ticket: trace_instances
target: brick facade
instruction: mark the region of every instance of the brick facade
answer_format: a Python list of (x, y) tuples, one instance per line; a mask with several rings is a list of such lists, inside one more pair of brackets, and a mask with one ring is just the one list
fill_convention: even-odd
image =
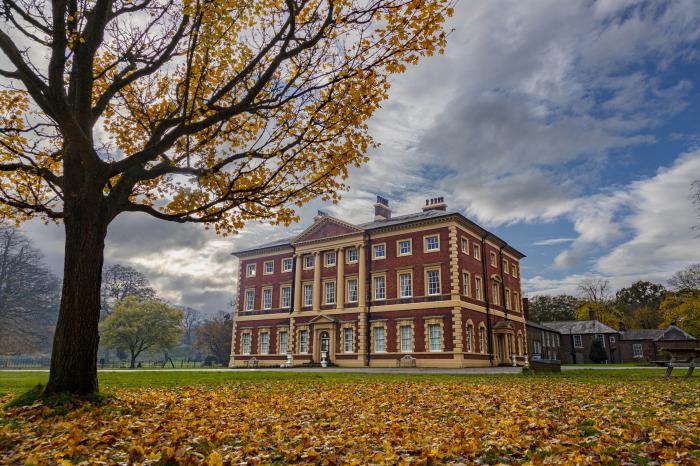
[[(342, 366), (395, 366), (400, 358), (411, 354), (418, 366), (457, 367), (523, 363), (527, 349), (519, 271), (522, 254), (497, 237), (457, 213), (450, 213), (430, 200), (422, 213), (393, 218), (379, 217), (369, 224), (354, 225), (320, 213), (312, 225), (297, 237), (235, 253), (239, 260), (238, 298), (235, 312), (231, 366), (241, 366), (254, 357), (260, 365), (277, 365), (285, 362), (290, 351), (294, 364), (318, 363), (324, 350), (329, 362)], [(282, 307), (282, 293), (285, 286), (289, 297), (288, 306)], [(282, 271), (284, 259), (291, 260), (292, 270)], [(381, 204), (381, 213), (390, 212), (387, 204)], [(273, 261), (272, 271), (267, 274), (266, 263)], [(462, 250), (462, 238), (467, 239), (466, 249)], [(254, 263), (255, 274), (248, 268)], [(480, 280), (482, 290), (476, 292)]]

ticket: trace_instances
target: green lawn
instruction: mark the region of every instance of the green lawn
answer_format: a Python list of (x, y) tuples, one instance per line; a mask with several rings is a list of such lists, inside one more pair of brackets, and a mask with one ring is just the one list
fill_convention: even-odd
[[(443, 381), (480, 382), (491, 379), (496, 380), (528, 379), (533, 377), (542, 378), (554, 378), (594, 383), (609, 383), (650, 380), (663, 378), (664, 370), (634, 369), (614, 371), (600, 371), (583, 369), (579, 371), (569, 371), (554, 375), (483, 375), (379, 374), (319, 372), (251, 371), (208, 372), (195, 370), (178, 372), (152, 371), (133, 372), (125, 371), (99, 373), (99, 380), (102, 389), (129, 387), (166, 387), (196, 385), (215, 386), (221, 384), (242, 382), (257, 383), (265, 383), (283, 381), (304, 383), (321, 381), (336, 382), (349, 382), (366, 380), (375, 381), (397, 381), (413, 379)], [(48, 373), (35, 371), (0, 371), (0, 396), (9, 393), (20, 393), (28, 390), (37, 384), (47, 382)], [(674, 378), (678, 378), (685, 374), (685, 370), (675, 369)], [(694, 383), (700, 381), (700, 371), (696, 371), (692, 379)]]

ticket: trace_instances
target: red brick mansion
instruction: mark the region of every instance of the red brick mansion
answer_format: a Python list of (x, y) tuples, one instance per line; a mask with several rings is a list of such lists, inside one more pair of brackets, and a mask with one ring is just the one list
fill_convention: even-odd
[(298, 236), (234, 253), (239, 259), (238, 302), (235, 310), (231, 366), (293, 364), (320, 363), (324, 355), (329, 363), (341, 366), (394, 366), (405, 363), (427, 367), (460, 367), (523, 363), (525, 355), (525, 331), (520, 282), (520, 260), (525, 256), (499, 238), (458, 213), (448, 211), (442, 198), (429, 199), (419, 213), (393, 217), (386, 198), (377, 197), (374, 222), (355, 225), (320, 212), (313, 224)]

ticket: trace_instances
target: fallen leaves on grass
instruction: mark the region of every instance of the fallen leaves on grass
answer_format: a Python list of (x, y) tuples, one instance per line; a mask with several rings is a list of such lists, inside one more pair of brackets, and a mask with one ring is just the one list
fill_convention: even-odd
[(682, 381), (659, 381), (607, 384), (589, 384), (560, 380), (496, 380), (480, 383), (420, 381), (331, 383), (281, 382), (232, 384), (213, 388), (199, 387), (116, 390), (110, 400), (99, 406), (86, 404), (66, 413), (39, 405), (11, 410), (0, 424), (0, 463), (71, 464), (86, 461), (90, 464), (134, 463), (149, 464), (255, 464), (260, 463), (383, 464), (492, 463), (575, 464), (604, 463), (698, 464), (700, 460), (700, 392), (697, 383)]

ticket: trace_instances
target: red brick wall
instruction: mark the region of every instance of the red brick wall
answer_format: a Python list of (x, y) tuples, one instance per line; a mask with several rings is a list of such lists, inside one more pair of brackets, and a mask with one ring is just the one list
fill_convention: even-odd
[[(383, 302), (377, 302), (372, 305), (392, 304), (396, 302), (398, 294), (398, 283), (397, 270), (413, 266), (413, 293), (414, 297), (425, 295), (424, 268), (427, 264), (440, 264), (441, 283), (441, 294), (450, 294), (449, 245), (449, 231), (447, 227), (439, 228), (432, 228), (410, 233), (403, 233), (399, 232), (395, 235), (379, 238), (372, 238), (371, 244), (368, 251), (368, 257), (371, 258), (373, 245), (382, 243), (386, 243), (386, 258), (379, 260), (371, 260), (371, 266), (370, 271), (373, 273), (379, 271), (386, 272), (386, 293), (387, 299)], [(438, 234), (440, 239), (440, 250), (436, 252), (424, 252), (423, 236)], [(397, 257), (397, 240), (412, 239), (412, 255)]]
[[(280, 283), (284, 283), (293, 281), (293, 276), (292, 272), (282, 272), (282, 259), (292, 257), (292, 251), (252, 259), (240, 259), (241, 272), (238, 290), (238, 308), (239, 312), (245, 312), (245, 290), (251, 288), (255, 288), (255, 304), (254, 308), (257, 310), (262, 308), (262, 289), (264, 286), (273, 285), (272, 306), (273, 309), (278, 308), (279, 304)], [(264, 262), (274, 259), (274, 273), (270, 275), (263, 274)], [(256, 277), (246, 277), (247, 265), (251, 263), (256, 263)]]

